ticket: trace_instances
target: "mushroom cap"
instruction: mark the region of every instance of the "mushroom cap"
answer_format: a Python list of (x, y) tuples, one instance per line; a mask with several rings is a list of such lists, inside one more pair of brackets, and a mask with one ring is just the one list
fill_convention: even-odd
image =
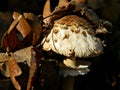
[(57, 53), (68, 57), (75, 55), (73, 56), (83, 58), (93, 57), (97, 56), (103, 53), (103, 48), (101, 40), (99, 38), (95, 37), (94, 31), (95, 31), (88, 22), (84, 18), (74, 15), (69, 15), (62, 17), (62, 18), (55, 21), (54, 24), (54, 25), (47, 37), (44, 38), (42, 44), (43, 42), (43, 49), (47, 51), (52, 50)]

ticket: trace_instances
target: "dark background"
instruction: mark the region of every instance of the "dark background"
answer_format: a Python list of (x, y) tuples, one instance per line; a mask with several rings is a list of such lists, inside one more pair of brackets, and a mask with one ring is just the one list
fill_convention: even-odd
[[(88, 0), (87, 5), (87, 6), (95, 11), (100, 18), (109, 20), (113, 25), (112, 34), (109, 36), (108, 37), (109, 43), (106, 49), (104, 50), (106, 50), (105, 54), (99, 57), (93, 59), (91, 68), (91, 72), (86, 75), (82, 76), (79, 76), (75, 78), (75, 90), (120, 90), (120, 31), (120, 0)], [(0, 1), (0, 41), (4, 33), (8, 28), (12, 21), (12, 15), (13, 11), (26, 12), (31, 12), (37, 15), (38, 15), (42, 14), (43, 8), (44, 5), (46, 0), (4, 0)], [(5, 88), (0, 90), (12, 90), (14, 89), (9, 79), (6, 80), (9, 80), (5, 82), (2, 78), (6, 79), (4, 76), (3, 78), (0, 74), (0, 88), (4, 87), (3, 83), (4, 84), (9, 85)], [(24, 72), (25, 72), (23, 76), (20, 77), (19, 81), (22, 82), (20, 81), (24, 79), (20, 79), (26, 77), (27, 77), (27, 73), (29, 68), (25, 65), (21, 65), (21, 68), (22, 66)], [(51, 0), (51, 9), (53, 10), (56, 5), (57, 5), (58, 1), (59, 0)], [(54, 83), (53, 81), (52, 83)], [(48, 89), (50, 90), (50, 88)], [(46, 90), (48, 90), (47, 88)]]

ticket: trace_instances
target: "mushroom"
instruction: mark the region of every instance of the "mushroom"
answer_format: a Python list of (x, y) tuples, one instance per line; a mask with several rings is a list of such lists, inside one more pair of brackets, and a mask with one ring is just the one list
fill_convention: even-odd
[[(45, 39), (44, 37), (42, 44), (43, 42), (43, 50), (49, 51), (50, 50), (51, 50), (58, 54), (66, 56), (65, 57), (65, 59), (63, 61), (64, 64), (69, 67), (76, 68), (82, 68), (76, 72), (80, 72), (76, 74), (78, 75), (85, 74), (82, 72), (79, 71), (85, 69), (86, 71), (85, 73), (89, 70), (87, 69), (89, 65), (84, 65), (77, 67), (76, 64), (76, 57), (82, 58), (86, 58), (93, 57), (97, 56), (103, 53), (103, 48), (101, 40), (99, 38), (95, 37), (94, 31), (91, 27), (91, 26), (85, 19), (75, 15), (68, 15), (66, 16), (65, 16), (60, 19), (55, 21), (54, 25), (49, 34)], [(75, 75), (69, 74), (69, 75), (73, 76), (77, 76)]]
[[(86, 58), (93, 57), (100, 55), (102, 52), (103, 54), (103, 47), (100, 39), (96, 37), (95, 36), (94, 31), (91, 27), (90, 25), (85, 19), (75, 15), (67, 15), (58, 20), (56, 20), (52, 29), (48, 36), (43, 40), (44, 44), (43, 45), (43, 49), (47, 51), (52, 50), (57, 53), (65, 56), (72, 59), (72, 61), (75, 61), (73, 58), (74, 57)], [(74, 65), (74, 63), (76, 62), (73, 62), (73, 67)], [(71, 65), (66, 65), (69, 66)]]
[(63, 61), (64, 65), (68, 67), (68, 68), (59, 70), (62, 75), (67, 78), (64, 79), (66, 79), (64, 85), (63, 90), (73, 90), (74, 78), (74, 76), (81, 75), (83, 75), (90, 71), (89, 70), (88, 68), (90, 64), (91, 63), (83, 64), (77, 66), (77, 63), (76, 58), (86, 58), (95, 57), (101, 55), (103, 52), (103, 47), (101, 39), (100, 39), (94, 35), (96, 35), (94, 28), (92, 28), (91, 24), (85, 18), (77, 16), (78, 15), (67, 15), (59, 19), (54, 21), (54, 24), (50, 32), (43, 40), (41, 44), (43, 45), (43, 50), (48, 51), (52, 50), (54, 52), (61, 55), (65, 56), (64, 60)]

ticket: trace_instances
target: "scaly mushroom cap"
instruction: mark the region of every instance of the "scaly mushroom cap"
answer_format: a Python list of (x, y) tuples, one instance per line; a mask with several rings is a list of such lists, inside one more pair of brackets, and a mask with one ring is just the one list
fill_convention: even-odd
[(48, 36), (45, 38), (44, 39), (42, 43), (44, 42), (43, 47), (44, 50), (48, 51), (52, 49), (55, 52), (62, 55), (69, 57), (74, 55), (76, 57), (85, 58), (92, 57), (100, 55), (103, 51), (103, 48), (101, 40), (99, 38), (95, 37), (94, 31), (89, 23), (83, 18), (79, 17), (75, 15), (67, 15), (69, 16), (65, 16), (58, 20), (56, 20), (52, 29)]

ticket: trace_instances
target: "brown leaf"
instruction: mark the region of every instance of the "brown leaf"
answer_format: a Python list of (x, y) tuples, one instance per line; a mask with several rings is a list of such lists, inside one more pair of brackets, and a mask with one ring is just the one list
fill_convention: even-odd
[[(38, 18), (37, 17), (37, 16), (32, 13), (23, 13), (23, 16), (25, 17), (22, 17), (17, 26), (17, 28), (21, 33), (23, 36), (24, 37), (28, 36), (27, 37), (27, 39), (30, 43), (32, 41), (32, 44), (35, 45), (36, 45), (39, 39), (42, 32), (42, 27), (41, 23), (40, 23)], [(13, 17), (15, 18), (19, 16), (20, 14), (16, 12), (14, 12)], [(23, 42), (25, 43), (28, 42), (24, 40)], [(32, 36), (32, 40), (31, 39)]]
[[(19, 22), (16, 28), (17, 28), (17, 29), (22, 35), (24, 39), (30, 32), (31, 30), (31, 28), (29, 24), (23, 16), (19, 21)], [(13, 18), (16, 19), (22, 14), (17, 13), (19, 12), (14, 12), (13, 14)]]
[(15, 51), (17, 46), (20, 42), (20, 41), (17, 36), (15, 32), (16, 31), (15, 27), (11, 32), (10, 31), (8, 35), (7, 31), (3, 36), (1, 42), (2, 49), (3, 47), (7, 52), (14, 51)]
[[(28, 48), (21, 49), (15, 52), (14, 53), (14, 57), (17, 63), (22, 62), (22, 63), (27, 62), (27, 63), (30, 68), (31, 54), (31, 47), (26, 47)], [(10, 57), (10, 55), (9, 57), (7, 53), (0, 53), (0, 70), (3, 76), (4, 75), (6, 77), (10, 77), (9, 70), (9, 62), (8, 64)]]
[(24, 13), (24, 17), (32, 22), (29, 22), (29, 23), (31, 27), (31, 31), (33, 35), (33, 41), (32, 42), (33, 46), (37, 45), (38, 42), (41, 34), (42, 32), (42, 25), (39, 21), (39, 20), (36, 15), (35, 15), (32, 13)]
[(9, 28), (7, 32), (9, 35), (9, 31), (10, 33), (12, 29), (13, 31), (13, 29), (17, 24), (19, 21), (20, 19), (21, 21), (22, 15), (19, 15), (12, 23)]
[(50, 22), (50, 17), (47, 16), (51, 15), (49, 14), (51, 14), (50, 5), (50, 0), (47, 0), (44, 6), (43, 13), (43, 18), (46, 18), (45, 17), (49, 17), (47, 18), (45, 19), (44, 19), (44, 23), (49, 24)]
[[(9, 70), (9, 66), (8, 62), (3, 62), (5, 63), (0, 63), (0, 70), (2, 75), (9, 78), (10, 77)], [(9, 59), (9, 58), (8, 57), (8, 59)]]
[[(33, 35), (30, 35), (31, 29), (27, 21), (28, 20), (24, 20), (26, 19), (20, 14), (16, 12), (13, 13), (13, 18), (15, 19), (10, 26), (8, 30), (4, 35), (2, 38), (1, 44), (2, 48), (3, 48), (8, 52), (13, 52), (17, 50), (31, 45), (32, 43)], [(19, 35), (19, 33), (18, 35), (17, 30), (21, 33), (20, 34), (22, 37), (17, 36)], [(22, 38), (22, 40), (19, 39)]]
[(41, 52), (40, 52), (35, 48), (33, 47), (31, 50), (31, 57), (32, 55), (31, 60), (31, 65), (29, 73), (29, 77), (27, 85), (27, 90), (31, 90), (32, 84), (33, 86), (34, 81), (36, 78), (38, 69), (42, 55)]
[(14, 55), (12, 55), (9, 60), (9, 68), (10, 78), (13, 84), (17, 90), (21, 90), (21, 86), (19, 84), (16, 80), (15, 77), (16, 77), (22, 74), (22, 72), (15, 59)]
[[(31, 47), (32, 46), (28, 47), (18, 50), (14, 52), (14, 56), (17, 62), (23, 62), (27, 61), (27, 64), (30, 66), (31, 52)], [(8, 54), (4, 53), (0, 53), (0, 63), (4, 63), (9, 61), (9, 57)]]
[[(2, 40), (1, 44), (4, 49), (8, 52), (13, 52), (15, 51), (29, 46), (32, 45), (34, 46), (38, 44), (40, 36), (42, 32), (42, 25), (39, 21), (39, 20), (36, 15), (35, 15), (32, 13), (24, 13), (24, 15), (22, 15), (16, 12), (14, 12), (13, 15), (14, 20), (10, 26), (8, 30), (4, 35), (2, 39)], [(17, 33), (18, 30), (21, 33)], [(22, 37), (21, 37), (17, 35), (21, 35)], [(22, 38), (22, 40), (20, 39)]]
[(68, 4), (68, 0), (59, 0), (58, 6), (61, 7), (69, 5)]
[(34, 25), (32, 29), (33, 29), (33, 43), (32, 41), (33, 45), (33, 46), (37, 45), (38, 42), (41, 34), (42, 32), (42, 27), (40, 23), (34, 23)]
[(84, 4), (88, 1), (86, 0), (75, 0), (76, 3), (82, 3)]
[(22, 15), (20, 15), (17, 19), (13, 21), (9, 28), (7, 32), (6, 31), (2, 38), (1, 42), (1, 46), (5, 48), (7, 50), (5, 51), (9, 51), (8, 52), (13, 50), (20, 41), (19, 40), (17, 37), (16, 32), (15, 34), (16, 30), (15, 28), (17, 24), (22, 17)]

